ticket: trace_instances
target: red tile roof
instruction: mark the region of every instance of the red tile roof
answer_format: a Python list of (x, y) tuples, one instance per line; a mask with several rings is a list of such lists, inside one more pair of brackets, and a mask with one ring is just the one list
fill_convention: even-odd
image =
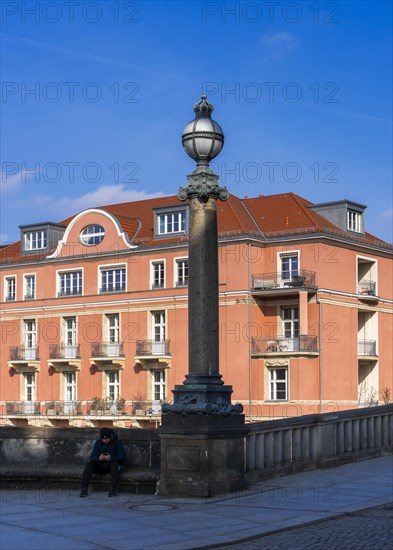
[[(342, 230), (321, 215), (308, 208), (312, 203), (293, 193), (286, 193), (267, 196), (241, 199), (231, 194), (227, 201), (218, 201), (217, 207), (218, 217), (218, 231), (222, 236), (240, 234), (263, 235), (267, 238), (280, 237), (312, 233), (325, 233), (345, 238), (356, 242), (389, 248), (393, 247), (367, 233), (363, 236), (353, 236)], [(134, 243), (146, 246), (160, 244), (168, 244), (187, 240), (187, 236), (180, 236), (158, 240), (154, 235), (154, 208), (183, 204), (176, 195), (125, 203), (115, 204), (97, 207), (115, 216), (123, 229)], [(46, 254), (20, 256), (20, 245), (19, 241), (0, 249), (0, 263), (5, 263), (24, 260), (35, 260), (43, 258)], [(65, 219), (61, 224), (67, 226), (75, 216)]]

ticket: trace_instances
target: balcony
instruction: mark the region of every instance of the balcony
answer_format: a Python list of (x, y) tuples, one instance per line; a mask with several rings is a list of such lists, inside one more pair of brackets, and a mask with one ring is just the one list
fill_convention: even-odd
[(80, 370), (81, 362), (80, 349), (80, 345), (56, 344), (51, 344), (49, 347), (49, 355), (48, 364), (54, 368), (58, 371), (64, 370), (64, 368), (68, 368), (72, 367), (76, 369), (76, 370)]
[(101, 370), (116, 370), (124, 368), (125, 364), (125, 357), (123, 351), (123, 343), (99, 342), (96, 343), (92, 343), (91, 352), (90, 363)]
[(162, 402), (158, 400), (127, 400), (121, 399), (117, 400), (103, 399), (95, 398), (97, 399), (85, 401), (74, 400), (28, 401), (5, 401), (0, 407), (0, 412), (2, 419), (13, 419), (28, 418), (34, 416), (34, 421), (38, 418), (49, 421), (52, 425), (59, 421), (69, 420), (70, 424), (75, 420), (82, 419), (90, 421), (92, 426), (99, 422), (104, 416), (106, 420), (127, 420), (135, 417), (148, 423), (153, 422), (158, 422), (161, 414), (161, 406)]
[(126, 291), (126, 286), (124, 282), (124, 284), (114, 285), (110, 285), (103, 287), (102, 286), (99, 290), (100, 294), (110, 294), (122, 292)]
[(35, 293), (31, 292), (24, 294), (24, 300), (34, 300), (35, 298)]
[(156, 340), (136, 340), (136, 346), (135, 361), (145, 367), (152, 368), (153, 364), (162, 367), (168, 366), (171, 358), (170, 347), (170, 340), (154, 341)]
[(376, 349), (376, 341), (372, 340), (358, 340), (358, 356), (359, 360), (366, 360), (371, 359), (369, 358), (375, 359), (378, 357)]
[(260, 292), (267, 293), (289, 293), (293, 294), (304, 288), (309, 289), (316, 289), (315, 278), (315, 271), (300, 270), (292, 273), (286, 272), (275, 272), (253, 275), (252, 287), (251, 292), (260, 294)]
[(376, 282), (371, 280), (361, 280), (358, 284), (357, 292), (362, 298), (362, 299), (366, 298), (377, 299), (379, 298), (376, 296)]
[(67, 290), (58, 292), (58, 297), (65, 297), (82, 296), (82, 289), (69, 289), (71, 290)]
[(316, 336), (302, 335), (296, 338), (287, 338), (283, 337), (269, 338), (253, 338), (251, 344), (251, 352), (252, 356), (276, 356), (299, 355), (308, 355), (315, 356), (319, 354), (318, 345), (318, 340)]
[(29, 367), (33, 368), (34, 370), (38, 370), (40, 360), (38, 352), (39, 352), (39, 346), (32, 346), (30, 347), (22, 345), (23, 346), (11, 346), (9, 349), (9, 358), (8, 365), (19, 371), (20, 368)]

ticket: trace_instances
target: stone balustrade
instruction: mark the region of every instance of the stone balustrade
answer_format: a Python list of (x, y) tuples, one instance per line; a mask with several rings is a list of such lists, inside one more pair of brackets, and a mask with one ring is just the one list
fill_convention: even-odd
[[(311, 415), (254, 423), (245, 425), (246, 465), (248, 482), (270, 478), (276, 475), (308, 469), (324, 468), (393, 452), (393, 404), (324, 414)], [(47, 487), (51, 484), (66, 484), (79, 486), (83, 466), (88, 459), (94, 440), (98, 437), (99, 429), (85, 428), (49, 428), (0, 426), (0, 477), (3, 486), (18, 487), (34, 484)], [(126, 449), (127, 460), (122, 473), (120, 487), (122, 491), (139, 491), (154, 492), (160, 476), (160, 441), (157, 429), (117, 429), (118, 434)], [(108, 483), (107, 477), (102, 480), (94, 483)]]
[(393, 404), (362, 409), (343, 411), (335, 413), (311, 415), (250, 424), (247, 427), (246, 450), (247, 462), (246, 460), (247, 476), (249, 481), (268, 478), (281, 473), (288, 473), (305, 469), (313, 469), (334, 466), (376, 456), (393, 451)]

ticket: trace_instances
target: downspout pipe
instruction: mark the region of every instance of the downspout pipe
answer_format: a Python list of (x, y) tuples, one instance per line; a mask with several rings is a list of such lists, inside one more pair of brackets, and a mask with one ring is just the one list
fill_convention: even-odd
[(322, 337), (322, 304), (319, 299), (318, 288), (316, 294), (316, 301), (319, 306), (319, 327), (318, 331), (319, 349), (319, 413), (322, 414), (322, 395), (323, 387), (322, 383), (323, 365), (323, 353), (322, 346), (323, 342)]

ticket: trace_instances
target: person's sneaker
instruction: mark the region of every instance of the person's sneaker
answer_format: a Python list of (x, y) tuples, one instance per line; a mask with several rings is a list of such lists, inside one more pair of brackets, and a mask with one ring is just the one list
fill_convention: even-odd
[(108, 493), (108, 497), (115, 497), (116, 495), (116, 490), (113, 488), (111, 488)]
[(88, 496), (88, 492), (87, 488), (82, 488), (82, 491), (81, 489), (79, 497), (86, 497)]

